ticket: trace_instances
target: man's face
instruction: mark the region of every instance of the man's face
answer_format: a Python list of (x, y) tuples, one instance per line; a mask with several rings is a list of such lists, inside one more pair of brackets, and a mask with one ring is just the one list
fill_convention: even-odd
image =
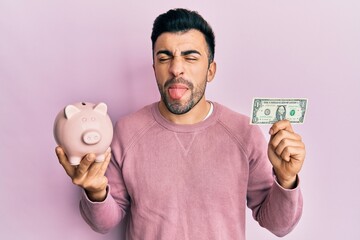
[(205, 99), (204, 96), (207, 81), (213, 80), (213, 74), (212, 68), (214, 63), (211, 63), (209, 69), (208, 56), (208, 48), (204, 37), (202, 33), (196, 30), (190, 30), (186, 32), (168, 33), (161, 34), (156, 41), (154, 47), (154, 70), (156, 79), (162, 100), (169, 111), (175, 114), (183, 114), (189, 111), (200, 101)]

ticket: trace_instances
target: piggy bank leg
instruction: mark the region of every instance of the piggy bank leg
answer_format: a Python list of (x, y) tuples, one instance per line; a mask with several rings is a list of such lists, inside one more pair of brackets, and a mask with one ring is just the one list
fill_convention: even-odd
[(103, 162), (105, 158), (105, 154), (100, 154), (96, 156), (95, 162)]
[(81, 160), (81, 157), (71, 156), (70, 158), (69, 156), (69, 161), (71, 165), (79, 165)]

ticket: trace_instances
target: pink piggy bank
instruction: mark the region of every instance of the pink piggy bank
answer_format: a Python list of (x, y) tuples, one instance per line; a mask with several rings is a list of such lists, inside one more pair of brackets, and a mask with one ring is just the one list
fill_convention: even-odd
[(96, 161), (100, 162), (104, 160), (104, 155), (111, 143), (113, 135), (113, 126), (110, 118), (107, 113), (107, 105), (104, 103), (95, 104), (84, 102), (67, 105), (57, 116), (54, 123), (54, 136), (58, 145), (62, 147), (66, 154), (71, 165), (78, 165), (83, 157), (88, 153), (92, 153), (96, 154)]

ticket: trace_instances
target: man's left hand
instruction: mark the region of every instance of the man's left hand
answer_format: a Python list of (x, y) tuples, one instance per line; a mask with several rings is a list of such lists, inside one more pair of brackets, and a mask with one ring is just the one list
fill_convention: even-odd
[(269, 132), (271, 136), (269, 143), (268, 150), (268, 156), (273, 166), (275, 174), (280, 185), (285, 188), (290, 189), (295, 187), (297, 182), (297, 175), (300, 171), (304, 161), (306, 153), (304, 144), (300, 135), (296, 134), (293, 130), (292, 126), (288, 120), (282, 120), (274, 123)]

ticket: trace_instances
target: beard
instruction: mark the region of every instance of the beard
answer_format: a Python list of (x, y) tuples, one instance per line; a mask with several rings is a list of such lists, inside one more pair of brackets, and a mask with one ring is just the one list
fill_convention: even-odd
[[(207, 82), (206, 79), (198, 86), (194, 86), (194, 84), (182, 78), (173, 78), (166, 81), (164, 87), (158, 83), (159, 93), (160, 91), (161, 98), (168, 110), (172, 113), (178, 115), (184, 114), (190, 111), (193, 107), (197, 105), (202, 98), (204, 96)], [(171, 99), (168, 93), (168, 88), (172, 85), (177, 83), (186, 85), (191, 93), (189, 98), (185, 100), (175, 100)]]

